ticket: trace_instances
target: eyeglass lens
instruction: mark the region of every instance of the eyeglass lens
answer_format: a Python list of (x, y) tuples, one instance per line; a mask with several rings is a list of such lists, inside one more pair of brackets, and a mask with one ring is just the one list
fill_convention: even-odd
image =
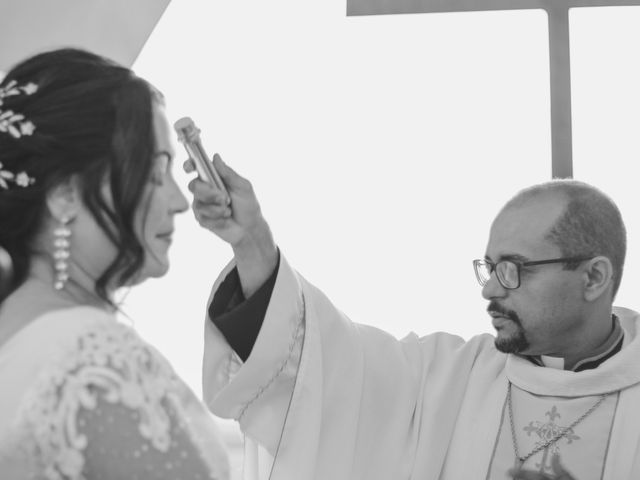
[[(516, 288), (519, 282), (517, 265), (510, 261), (501, 261), (496, 264), (496, 274), (501, 284), (506, 288)], [(477, 272), (478, 278), (482, 286), (483, 286), (489, 281), (492, 271), (491, 265), (484, 261), (477, 262)]]

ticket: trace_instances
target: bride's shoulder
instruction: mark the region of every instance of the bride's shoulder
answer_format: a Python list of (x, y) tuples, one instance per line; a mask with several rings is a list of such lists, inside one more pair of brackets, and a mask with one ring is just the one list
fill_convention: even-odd
[(41, 410), (43, 405), (58, 405), (63, 397), (83, 396), (83, 392), (97, 387), (101, 391), (122, 389), (126, 385), (134, 385), (152, 378), (165, 385), (173, 385), (177, 380), (174, 372), (166, 359), (147, 343), (129, 326), (119, 321), (115, 315), (92, 307), (73, 307), (46, 312), (33, 320), (0, 348), (0, 384), (11, 385), (11, 389), (0, 397), (0, 431), (4, 421), (9, 421), (18, 411)]
[(16, 419), (17, 412), (24, 403), (26, 394), (31, 391), (41, 382), (44, 373), (49, 379), (64, 376), (71, 364), (81, 362), (86, 348), (83, 338), (92, 336), (94, 332), (118, 330), (117, 321), (112, 315), (95, 308), (83, 307), (74, 307), (47, 311), (36, 316), (9, 337), (0, 348), (0, 384), (12, 386), (3, 391), (0, 401), (0, 432)]
[(114, 314), (92, 307), (79, 306), (48, 311), (37, 316), (8, 339), (0, 348), (0, 384), (12, 385), (11, 392), (0, 397), (0, 411), (10, 411), (21, 403), (21, 397), (45, 376), (49, 380), (65, 376), (83, 366), (95, 364), (116, 364), (133, 350), (150, 348), (144, 343), (133, 329), (119, 321)]
[(24, 326), (13, 333), (0, 347), (0, 358), (6, 358), (27, 356), (32, 359), (40, 356), (49, 357), (56, 351), (72, 348), (76, 345), (78, 337), (89, 334), (93, 331), (104, 331), (124, 329), (130, 328), (121, 324), (113, 314), (94, 307), (82, 306), (56, 309), (43, 312), (26, 322)]
[[(162, 355), (141, 339), (133, 329), (109, 313), (92, 308), (78, 307), (48, 312), (35, 319), (0, 350), (0, 385), (9, 378), (10, 392), (0, 397), (0, 432), (9, 432), (0, 434), (0, 470), (4, 459), (18, 459), (30, 468), (70, 472), (67, 478), (81, 478), (86, 464), (88, 469), (137, 472), (152, 466), (156, 470), (166, 464), (139, 453), (146, 450), (167, 456), (167, 463), (183, 462), (185, 469), (197, 468), (224, 469), (226, 459), (223, 449), (217, 446), (211, 454), (208, 445), (218, 445), (215, 430), (207, 425), (207, 413)], [(211, 465), (200, 464), (192, 465), (182, 456), (191, 451), (214, 459)], [(123, 463), (114, 466), (114, 459)]]

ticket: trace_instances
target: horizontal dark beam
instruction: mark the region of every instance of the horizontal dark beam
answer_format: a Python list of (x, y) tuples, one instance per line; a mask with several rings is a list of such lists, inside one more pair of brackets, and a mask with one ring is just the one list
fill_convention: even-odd
[(547, 10), (561, 8), (626, 6), (640, 6), (640, 0), (499, 0), (347, 0), (347, 16), (390, 14), (435, 13), (475, 11), (509, 10), (540, 9)]

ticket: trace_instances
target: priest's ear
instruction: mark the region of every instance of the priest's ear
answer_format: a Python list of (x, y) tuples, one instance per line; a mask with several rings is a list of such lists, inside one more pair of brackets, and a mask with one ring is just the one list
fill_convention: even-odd
[(597, 256), (587, 262), (584, 267), (583, 276), (584, 299), (589, 302), (596, 300), (609, 291), (612, 295), (613, 287), (613, 267), (611, 261), (606, 256)]
[(77, 216), (82, 207), (82, 201), (79, 181), (75, 175), (64, 180), (50, 189), (46, 196), (46, 201), (49, 213), (53, 219), (63, 223), (66, 223)]

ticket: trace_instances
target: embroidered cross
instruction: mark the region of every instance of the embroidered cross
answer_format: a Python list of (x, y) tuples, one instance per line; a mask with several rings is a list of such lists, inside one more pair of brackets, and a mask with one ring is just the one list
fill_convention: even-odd
[(569, 25), (568, 10), (577, 7), (622, 6), (640, 5), (640, 0), (347, 0), (347, 15), (399, 14), (448, 12), (538, 9), (544, 9), (548, 15), (549, 28), (551, 116), (552, 140), (552, 177), (557, 178), (570, 178), (572, 174), (571, 90), (570, 66)]
[[(559, 434), (565, 433), (564, 438), (570, 445), (574, 440), (578, 440), (581, 438), (575, 434), (572, 428), (568, 427), (564, 427), (554, 422), (561, 417), (555, 404), (551, 410), (544, 414), (549, 417), (549, 422), (530, 421), (528, 426), (526, 426), (522, 429), (530, 436), (535, 433), (540, 440), (536, 444), (534, 448), (545, 443)], [(552, 455), (559, 452), (558, 441), (544, 450), (541, 462), (536, 463), (536, 467), (540, 469), (540, 473), (552, 472), (552, 468), (550, 462)]]

